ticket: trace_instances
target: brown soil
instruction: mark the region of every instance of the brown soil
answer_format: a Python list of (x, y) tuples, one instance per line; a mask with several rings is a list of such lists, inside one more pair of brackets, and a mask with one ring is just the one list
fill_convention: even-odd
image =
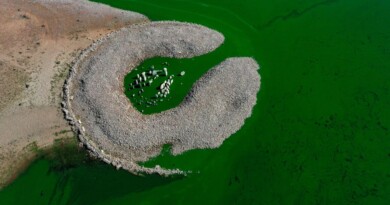
[(0, 82), (0, 110), (4, 109), (9, 103), (13, 102), (20, 93), (24, 90), (25, 86), (23, 83), (27, 82), (28, 78), (28, 75), (19, 68), (15, 66), (10, 65), (4, 62), (0, 61), (0, 65), (1, 69), (0, 72), (0, 76), (2, 76), (2, 80)]
[(70, 64), (80, 52), (96, 40), (115, 30), (126, 25), (148, 21), (147, 17), (131, 12), (126, 12), (103, 5), (82, 0), (39, 1), (25, 0), (1, 0), (0, 5), (0, 140), (0, 187), (1, 187), (32, 159), (30, 145), (35, 143), (39, 147), (50, 145), (55, 138), (74, 137), (71, 132), (61, 135), (54, 134), (61, 131), (70, 129), (61, 112), (60, 104), (61, 98), (61, 88), (70, 68)]

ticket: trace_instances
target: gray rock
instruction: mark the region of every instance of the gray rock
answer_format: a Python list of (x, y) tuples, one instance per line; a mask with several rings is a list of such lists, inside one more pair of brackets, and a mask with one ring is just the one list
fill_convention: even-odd
[[(152, 168), (143, 167), (138, 164), (158, 155), (161, 151), (164, 144), (172, 144), (172, 153), (176, 155), (191, 149), (215, 148), (221, 145), (224, 140), (241, 128), (245, 119), (249, 117), (256, 102), (256, 96), (260, 86), (260, 77), (258, 73), (258, 65), (252, 58), (229, 58), (209, 71), (195, 83), (191, 91), (178, 107), (158, 114), (144, 115), (134, 108), (123, 92), (123, 77), (144, 60), (155, 56), (181, 58), (189, 58), (205, 54), (219, 47), (223, 42), (224, 38), (220, 33), (202, 26), (193, 24), (173, 22), (153, 22), (133, 26), (122, 29), (100, 40), (83, 53), (75, 63), (72, 69), (64, 89), (64, 99), (66, 103), (63, 109), (68, 111), (67, 116), (74, 124), (75, 130), (81, 130), (81, 124), (75, 120), (78, 115), (86, 131), (79, 134), (80, 140), (90, 149), (92, 153), (108, 163), (112, 163), (134, 173), (142, 172), (155, 173), (166, 175), (185, 172), (175, 169), (169, 170), (158, 167)], [(69, 101), (69, 96), (74, 96), (73, 100)], [(99, 84), (99, 89), (94, 85)]]

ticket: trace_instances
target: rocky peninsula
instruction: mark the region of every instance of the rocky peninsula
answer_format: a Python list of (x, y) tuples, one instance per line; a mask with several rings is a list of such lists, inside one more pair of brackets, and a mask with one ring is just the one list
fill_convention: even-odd
[(107, 36), (96, 42), (79, 56), (72, 68), (64, 87), (63, 111), (81, 140), (92, 153), (106, 162), (134, 173), (142, 172), (166, 175), (184, 172), (180, 170), (167, 170), (160, 167), (150, 168), (139, 166), (137, 162), (143, 162), (159, 154), (164, 144), (172, 144), (172, 153), (176, 155), (192, 149), (214, 148), (220, 146), (224, 140), (241, 128), (245, 119), (251, 115), (252, 109), (256, 102), (256, 96), (260, 86), (259, 66), (252, 58), (230, 58), (210, 70), (200, 79), (195, 83), (191, 91), (178, 107), (158, 114), (150, 115), (144, 115), (135, 109), (124, 94), (123, 81), (124, 76), (146, 59), (156, 57), (190, 58), (208, 53), (219, 47), (224, 41), (223, 35), (218, 32), (199, 25), (175, 22), (152, 22), (133, 25), (122, 29)]

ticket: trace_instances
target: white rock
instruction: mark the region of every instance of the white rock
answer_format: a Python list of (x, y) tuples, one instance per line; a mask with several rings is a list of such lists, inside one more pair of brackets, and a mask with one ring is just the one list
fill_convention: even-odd
[(168, 71), (166, 67), (163, 68), (165, 76), (168, 76)]
[(146, 81), (147, 77), (146, 79), (146, 73), (144, 72), (142, 72), (142, 75), (143, 81)]

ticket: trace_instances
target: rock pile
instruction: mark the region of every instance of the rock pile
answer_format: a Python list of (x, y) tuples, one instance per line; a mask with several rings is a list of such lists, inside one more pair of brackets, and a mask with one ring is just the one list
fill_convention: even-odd
[[(189, 58), (205, 54), (219, 47), (225, 39), (220, 33), (202, 26), (193, 24), (173, 22), (153, 22), (133, 26), (125, 28), (106, 37), (93, 45), (78, 58), (64, 87), (64, 111), (67, 118), (78, 132), (80, 140), (97, 156), (107, 162), (135, 173), (139, 172), (156, 173), (166, 175), (184, 172), (177, 170), (167, 170), (160, 167), (150, 168), (139, 166), (136, 162), (143, 162), (159, 154), (164, 144), (172, 144), (172, 153), (176, 155), (188, 150), (199, 148), (214, 148), (220, 146), (225, 139), (238, 130), (244, 124), (244, 120), (251, 115), (252, 109), (256, 102), (256, 96), (260, 86), (260, 77), (258, 73), (258, 65), (252, 58), (229, 58), (209, 71), (195, 83), (191, 91), (182, 103), (176, 108), (160, 113), (152, 115), (144, 115), (136, 110), (124, 94), (123, 81), (124, 76), (146, 59), (158, 56), (164, 57)], [(162, 96), (169, 94), (169, 86), (174, 82), (171, 77), (160, 86)], [(138, 84), (143, 86), (151, 82), (146, 73), (141, 73), (137, 78)], [(152, 71), (150, 76), (156, 76), (156, 71)], [(168, 76), (168, 70), (163, 70), (164, 75)]]

